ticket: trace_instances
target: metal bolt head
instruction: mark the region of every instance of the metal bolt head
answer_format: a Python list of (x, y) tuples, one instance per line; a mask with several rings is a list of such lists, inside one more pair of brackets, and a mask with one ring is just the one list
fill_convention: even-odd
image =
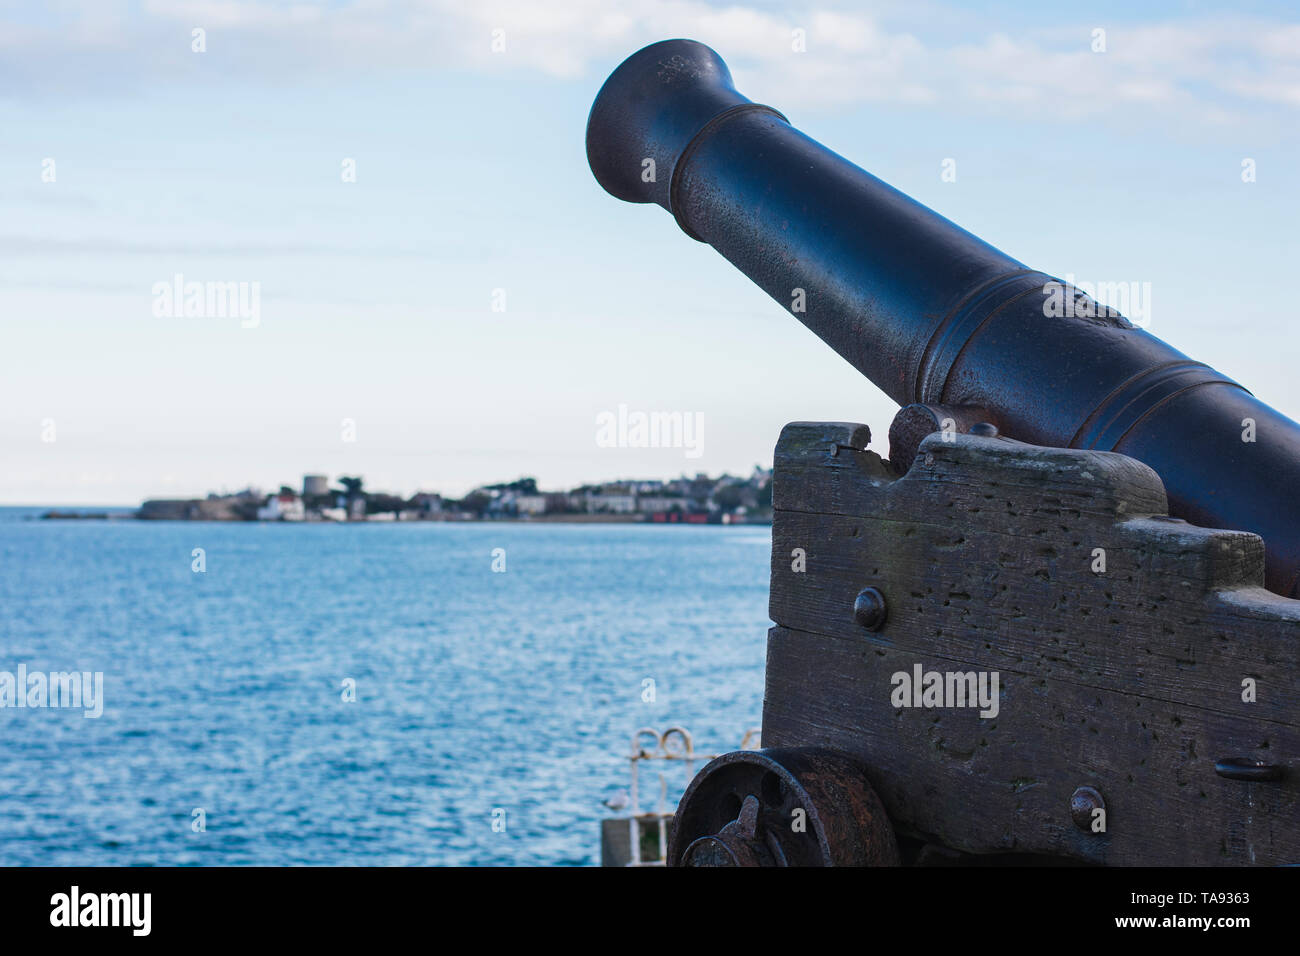
[(887, 608), (883, 594), (874, 587), (866, 587), (857, 596), (854, 603), (854, 616), (857, 623), (869, 631), (878, 631), (884, 624), (887, 617)]
[(1106, 808), (1101, 793), (1091, 786), (1083, 786), (1076, 789), (1070, 798), (1070, 812), (1072, 819), (1077, 827), (1086, 831), (1091, 830), (1094, 810)]
[(771, 852), (758, 832), (760, 804), (758, 798), (751, 794), (745, 797), (737, 819), (728, 823), (716, 834), (699, 838), (689, 845), (683, 855), (683, 867), (754, 867), (775, 865)]
[(972, 435), (984, 437), (997, 437), (999, 433), (996, 426), (987, 422), (981, 422), (971, 426), (968, 432)]

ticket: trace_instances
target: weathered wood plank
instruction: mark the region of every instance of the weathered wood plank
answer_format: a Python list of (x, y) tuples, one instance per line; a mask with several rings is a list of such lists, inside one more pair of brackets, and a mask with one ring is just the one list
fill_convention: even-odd
[[(1245, 783), (1216, 777), (1212, 766), (1218, 751), (1271, 755), (1299, 752), (1300, 731), (1289, 725), (1260, 726), (1257, 721), (1180, 706), (1159, 706), (1141, 697), (1002, 672), (998, 717), (984, 720), (976, 709), (895, 708), (891, 702), (891, 675), (921, 662), (927, 669), (952, 670), (960, 665), (938, 657), (920, 658), (911, 651), (774, 627), (769, 634), (763, 737), (766, 747), (825, 746), (854, 755), (870, 768), (872, 784), (898, 829), (971, 853), (1009, 852), (1054, 854), (1089, 862), (1120, 865), (1275, 864), (1300, 861), (1300, 792), (1294, 778), (1280, 783)], [(1071, 793), (1084, 784), (1098, 788), (1106, 801), (1106, 833), (1084, 832), (1074, 824), (1069, 811)]]
[[(1239, 535), (1133, 518), (1115, 525), (1073, 525), (1065, 535), (1024, 536), (927, 521), (865, 520), (838, 515), (778, 513), (774, 525), (769, 617), (780, 626), (994, 668), (1257, 719), (1300, 725), (1300, 604), (1259, 590), (1225, 601), (1213, 585), (1243, 575), (1234, 557)], [(877, 633), (864, 630), (853, 618), (855, 596), (868, 585), (885, 595), (889, 619)], [(1256, 681), (1256, 701), (1242, 701), (1243, 679)], [(1106, 551), (1106, 572), (1092, 572), (1096, 548)], [(1261, 607), (1278, 606), (1273, 618), (1260, 617)], [(1220, 535), (1227, 535), (1227, 556), (1220, 554)]]

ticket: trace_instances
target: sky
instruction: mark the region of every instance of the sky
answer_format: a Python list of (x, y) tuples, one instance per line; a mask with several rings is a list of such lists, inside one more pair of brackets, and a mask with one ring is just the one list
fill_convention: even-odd
[[(627, 56), (652, 41), (683, 36), (709, 43), (728, 63), (742, 94), (780, 109), (796, 127), (1030, 266), (1085, 282), (1134, 282), (1149, 291), (1149, 331), (1242, 382), (1263, 400), (1300, 419), (1300, 346), (1292, 285), (1300, 195), (1300, 19), (1293, 3), (844, 3), (359, 0), (312, 2), (0, 0), (0, 504), (113, 504), (300, 483), (303, 473), (363, 475), (368, 489), (460, 495), (479, 484), (533, 475), (545, 489), (623, 477), (659, 478), (767, 467), (780, 426), (793, 419), (866, 421), (882, 455), (894, 404), (712, 250), (685, 237), (662, 208), (617, 202), (595, 183), (584, 156), (585, 119), (601, 82)], [(619, 410), (681, 413), (699, 424), (697, 448), (605, 447), (596, 422)], [(257, 319), (166, 313), (164, 292), (179, 274), (185, 282), (236, 282), (258, 290)]]

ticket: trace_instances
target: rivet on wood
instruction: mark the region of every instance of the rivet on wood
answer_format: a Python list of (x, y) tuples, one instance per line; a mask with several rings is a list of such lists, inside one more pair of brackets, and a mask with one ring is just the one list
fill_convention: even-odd
[(1094, 811), (1098, 809), (1105, 810), (1105, 804), (1101, 794), (1094, 788), (1090, 786), (1083, 786), (1076, 789), (1070, 799), (1070, 814), (1076, 826), (1081, 829), (1086, 831), (1091, 829), (1094, 818)]
[(857, 596), (854, 603), (854, 617), (858, 624), (870, 631), (878, 631), (884, 624), (887, 617), (887, 608), (883, 594), (877, 589), (873, 587), (866, 587)]

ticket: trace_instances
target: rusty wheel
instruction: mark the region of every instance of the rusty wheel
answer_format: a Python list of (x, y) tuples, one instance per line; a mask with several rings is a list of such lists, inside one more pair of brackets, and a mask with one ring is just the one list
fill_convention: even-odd
[(705, 766), (689, 785), (679, 805), (669, 843), (668, 861), (671, 866), (887, 866), (899, 863), (898, 847), (891, 824), (860, 763), (837, 751), (801, 748), (733, 752), (719, 757)]

